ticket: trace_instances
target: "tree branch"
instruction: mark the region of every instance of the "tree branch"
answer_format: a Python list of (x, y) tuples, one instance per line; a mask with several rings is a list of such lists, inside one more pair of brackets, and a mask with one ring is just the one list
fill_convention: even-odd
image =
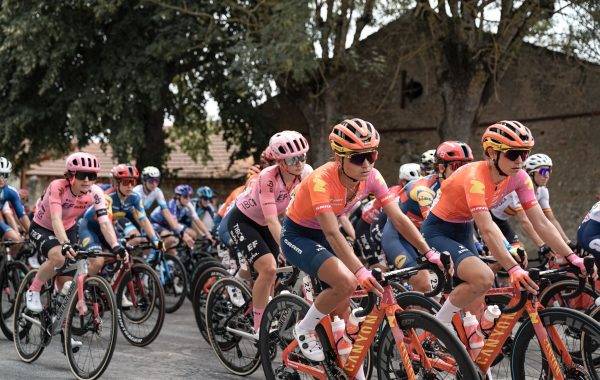
[(333, 63), (333, 67), (338, 68), (342, 58), (345, 50), (345, 45), (347, 34), (349, 28), (350, 20), (352, 16), (352, 6), (353, 0), (342, 0), (341, 3), (340, 13), (336, 19), (335, 38), (334, 42)]
[(371, 22), (373, 18), (373, 9), (375, 4), (375, 0), (366, 0), (364, 6), (363, 11), (361, 17), (357, 19), (356, 24), (356, 28), (351, 47), (353, 47), (359, 42), (361, 33), (365, 26)]

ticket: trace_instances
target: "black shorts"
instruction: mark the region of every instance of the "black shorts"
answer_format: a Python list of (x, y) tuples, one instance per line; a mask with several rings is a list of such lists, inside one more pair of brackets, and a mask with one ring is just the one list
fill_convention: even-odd
[(236, 206), (229, 212), (228, 227), (233, 247), (244, 255), (251, 266), (257, 259), (266, 254), (273, 254), (276, 258), (279, 252), (279, 246), (271, 234), (267, 226), (261, 226), (246, 216)]
[[(54, 232), (43, 227), (32, 221), (29, 231), (29, 238), (37, 251), (41, 253), (43, 257), (48, 258), (48, 254), (51, 249), (57, 246), (61, 246), (62, 245), (55, 236)], [(76, 224), (65, 232), (71, 244), (77, 244), (78, 240), (78, 226)]]
[(370, 265), (380, 262), (377, 256), (378, 252), (377, 248), (379, 245), (372, 239), (371, 230), (371, 225), (362, 219), (356, 224), (355, 230), (356, 238), (353, 247), (357, 256), (360, 255)]
[(492, 214), (491, 213), (493, 221), (497, 224), (506, 240), (511, 244), (519, 243), (519, 237), (514, 231), (507, 220), (504, 220), (497, 218)]

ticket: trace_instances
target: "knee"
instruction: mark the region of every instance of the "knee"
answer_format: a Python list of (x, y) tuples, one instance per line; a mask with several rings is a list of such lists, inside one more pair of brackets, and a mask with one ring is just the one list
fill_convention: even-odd
[(274, 282), (276, 277), (276, 266), (274, 265), (268, 265), (263, 267), (258, 271), (258, 273), (259, 279), (267, 281)]
[(335, 284), (331, 284), (334, 292), (340, 297), (350, 297), (356, 289), (358, 285), (358, 281), (357, 281), (356, 277), (349, 272), (338, 275), (337, 280)]
[(477, 271), (469, 282), (478, 291), (483, 294), (488, 290), (493, 287), (495, 277), (493, 271), (485, 266), (485, 270), (481, 270)]
[(409, 282), (416, 291), (425, 292), (429, 292), (431, 289), (431, 284), (429, 276), (429, 273), (426, 271), (420, 271), (419, 273), (411, 278)]
[(65, 258), (62, 254), (62, 249), (60, 246), (56, 246), (50, 250), (48, 254), (48, 258), (49, 262), (51, 262), (54, 267), (59, 267), (63, 265), (64, 264)]

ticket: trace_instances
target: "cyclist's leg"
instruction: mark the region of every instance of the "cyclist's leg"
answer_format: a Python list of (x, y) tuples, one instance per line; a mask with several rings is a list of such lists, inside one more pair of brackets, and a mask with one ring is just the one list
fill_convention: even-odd
[[(394, 264), (396, 268), (401, 269), (407, 267), (413, 267), (417, 265), (417, 252), (394, 227), (392, 222), (388, 220), (384, 227), (381, 238), (383, 251), (384, 251), (389, 262)], [(431, 290), (431, 286), (429, 278), (429, 272), (420, 270), (418, 274), (410, 278), (409, 283), (416, 291), (426, 292)]]
[[(104, 239), (99, 229), (99, 225), (88, 224), (85, 220), (82, 220), (79, 226), (79, 241), (82, 248), (86, 250), (102, 250), (104, 245), (107, 249), (108, 244), (104, 242)], [(88, 274), (94, 275), (99, 273), (104, 265), (104, 258), (101, 257), (89, 258)]]
[[(3, 240), (24, 241), (20, 234), (4, 222), (0, 222), (0, 234)], [(22, 244), (16, 244), (11, 246), (11, 254), (14, 256), (19, 253), (22, 248)]]

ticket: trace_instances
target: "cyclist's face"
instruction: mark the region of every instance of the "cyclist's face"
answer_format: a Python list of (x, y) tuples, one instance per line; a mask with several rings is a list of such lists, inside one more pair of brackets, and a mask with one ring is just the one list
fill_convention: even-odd
[[(534, 173), (534, 177), (535, 183), (539, 185), (540, 186), (546, 186), (550, 178), (551, 174), (551, 172), (548, 167), (538, 168)], [(547, 170), (540, 170), (542, 169), (549, 169)], [(539, 172), (541, 171), (542, 173)]]
[(72, 188), (73, 192), (75, 195), (88, 193), (91, 189), (91, 186), (96, 182), (90, 180), (86, 177), (84, 180), (80, 180), (76, 178), (74, 178)]
[(523, 167), (523, 160), (519, 155), (515, 160), (511, 160), (507, 157), (505, 153), (500, 152), (496, 152), (497, 155), (499, 155), (498, 161), (498, 165), (502, 171), (504, 173), (509, 176), (513, 176), (518, 174)]
[(349, 176), (360, 181), (366, 181), (369, 177), (374, 166), (374, 162), (370, 162), (369, 159), (364, 159), (360, 165), (351, 162), (351, 159), (348, 157), (340, 157), (343, 161), (345, 173)]
[(124, 194), (125, 196), (129, 196), (131, 194), (135, 184), (134, 182), (129, 180), (124, 180), (126, 181), (119, 181), (118, 185), (119, 187), (120, 192)]
[(179, 199), (181, 204), (184, 206), (186, 206), (190, 201), (190, 195), (180, 195)]
[(145, 180), (144, 183), (149, 191), (153, 191), (154, 189), (158, 187), (159, 182), (154, 180)]

